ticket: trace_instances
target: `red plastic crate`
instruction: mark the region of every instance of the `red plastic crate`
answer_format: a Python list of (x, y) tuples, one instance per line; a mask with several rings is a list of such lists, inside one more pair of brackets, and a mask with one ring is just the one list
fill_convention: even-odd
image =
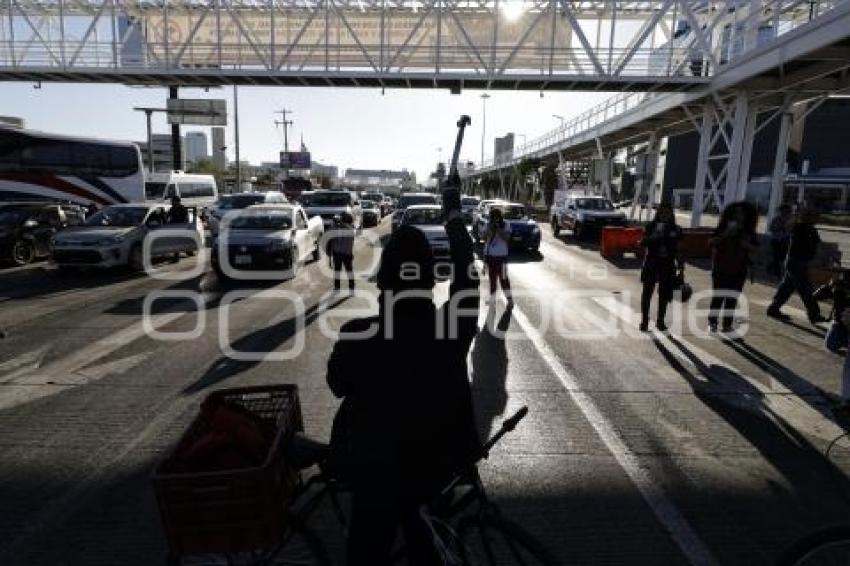
[(195, 473), (178, 473), (173, 471), (174, 457), (202, 431), (204, 422), (197, 416), (172, 452), (156, 469), (153, 481), (165, 535), (172, 555), (236, 552), (273, 547), (280, 543), (285, 527), (285, 512), (297, 479), (297, 472), (286, 464), (283, 455), (284, 449), (294, 433), (304, 429), (296, 385), (275, 385), (221, 390), (211, 393), (207, 399), (218, 397), (229, 403), (239, 404), (276, 428), (275, 437), (262, 466), (220, 471)]

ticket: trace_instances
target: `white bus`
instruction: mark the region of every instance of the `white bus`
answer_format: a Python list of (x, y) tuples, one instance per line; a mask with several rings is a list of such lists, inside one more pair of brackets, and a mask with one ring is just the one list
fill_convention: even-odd
[(212, 175), (188, 174), (181, 171), (168, 172), (149, 173), (145, 185), (145, 196), (148, 201), (168, 201), (175, 196), (180, 196), (183, 205), (197, 207), (205, 219), (219, 197), (215, 179)]
[(133, 143), (64, 136), (0, 126), (0, 201), (69, 201), (85, 205), (94, 203), (101, 207), (106, 205), (144, 201), (144, 171), (139, 148)]

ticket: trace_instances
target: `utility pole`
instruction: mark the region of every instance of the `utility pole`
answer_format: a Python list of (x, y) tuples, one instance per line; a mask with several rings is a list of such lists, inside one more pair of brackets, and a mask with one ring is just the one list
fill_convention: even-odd
[(238, 89), (236, 85), (233, 86), (234, 108), (235, 145), (236, 175), (236, 193), (242, 192), (242, 186), (240, 154), (239, 127), (238, 100)]
[(483, 167), (484, 163), (485, 134), (486, 132), (486, 103), (490, 96), (489, 94), (485, 92), (480, 97), (482, 100), (482, 123), (481, 146), (481, 151), (479, 168)]
[[(182, 155), (182, 143), (179, 123), (174, 123), (172, 126), (172, 170), (183, 170)], [(169, 99), (179, 99), (177, 86), (169, 86)]]
[[(283, 126), (284, 138), (284, 154), (289, 154), (288, 143), (288, 127), (294, 124), (292, 120), (287, 120), (287, 115), (292, 115), (294, 112), (285, 108), (274, 112), (274, 114), (280, 114), (283, 120), (275, 120), (275, 126)], [(284, 177), (289, 178), (289, 164), (287, 161), (287, 166), (284, 170)]]
[(133, 110), (144, 112), (146, 116), (147, 140), (148, 172), (152, 173), (155, 171), (154, 160), (154, 156), (152, 144), (152, 116), (153, 112), (162, 111), (160, 109), (145, 107), (137, 107)]

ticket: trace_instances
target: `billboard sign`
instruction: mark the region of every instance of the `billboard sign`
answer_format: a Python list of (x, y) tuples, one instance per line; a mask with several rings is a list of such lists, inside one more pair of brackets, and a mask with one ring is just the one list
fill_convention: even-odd
[(185, 124), (207, 126), (222, 126), (227, 125), (226, 101), (215, 99), (167, 99), (167, 123), (172, 124)]
[(280, 158), (281, 168), (289, 170), (292, 169), (311, 169), (311, 156), (310, 152), (280, 152)]

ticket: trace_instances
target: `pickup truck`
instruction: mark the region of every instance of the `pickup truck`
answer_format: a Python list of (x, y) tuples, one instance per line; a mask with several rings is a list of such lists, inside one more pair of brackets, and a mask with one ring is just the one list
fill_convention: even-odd
[(255, 278), (236, 273), (247, 271), (266, 274), (256, 278), (295, 278), (301, 265), (309, 258), (317, 261), (320, 257), (324, 226), (321, 218), (316, 216), (308, 219), (304, 210), (299, 204), (262, 204), (248, 207), (225, 217), (219, 235), (214, 242), (211, 260), (213, 268), (220, 278), (236, 277), (242, 279)]
[(359, 200), (353, 192), (339, 190), (320, 190), (312, 193), (309, 198), (309, 203), (304, 210), (309, 218), (320, 217), (326, 229), (333, 226), (336, 218), (347, 212), (352, 216), (354, 226), (357, 230), (362, 227), (362, 211)]
[(624, 212), (617, 210), (608, 198), (600, 196), (591, 196), (578, 195), (569, 196), (564, 200), (553, 205), (550, 211), (550, 220), (553, 234), (557, 236), (563, 229), (571, 230), (575, 239), (581, 239), (593, 230), (600, 230), (604, 226), (625, 226), (627, 222)]

